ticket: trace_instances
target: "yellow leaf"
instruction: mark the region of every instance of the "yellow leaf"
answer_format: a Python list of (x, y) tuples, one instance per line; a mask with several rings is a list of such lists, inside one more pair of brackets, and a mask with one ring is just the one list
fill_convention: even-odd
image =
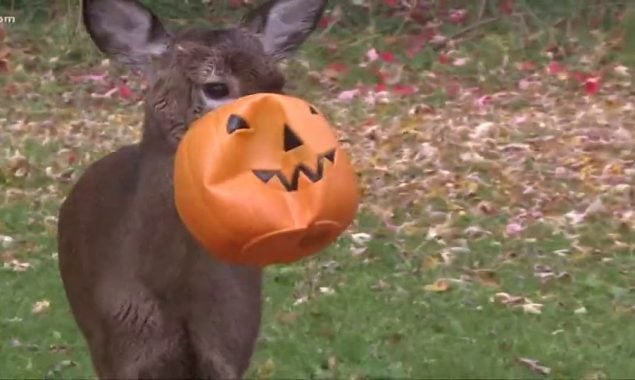
[(588, 165), (586, 165), (581, 169), (580, 174), (580, 179), (583, 180), (587, 179), (588, 178), (593, 174), (594, 170), (595, 170), (594, 165), (590, 164)]
[(451, 289), (450, 282), (446, 279), (439, 279), (434, 282), (434, 283), (423, 286), (425, 291), (436, 292), (445, 292)]
[(428, 270), (436, 268), (440, 263), (441, 262), (439, 258), (435, 256), (428, 255), (423, 258), (421, 265), (421, 270)]
[(473, 181), (468, 181), (465, 186), (467, 195), (472, 195), (476, 194), (479, 188), (479, 184), (477, 182)]

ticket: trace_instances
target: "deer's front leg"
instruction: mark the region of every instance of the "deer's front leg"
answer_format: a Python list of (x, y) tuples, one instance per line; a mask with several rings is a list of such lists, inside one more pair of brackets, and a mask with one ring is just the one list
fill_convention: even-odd
[(234, 379), (241, 378), (249, 365), (259, 331), (261, 314), (261, 269), (227, 265), (207, 260), (207, 265), (199, 266), (200, 270), (207, 270), (206, 275), (192, 276), (192, 296), (189, 301), (188, 334), (196, 355), (197, 371), (198, 375), (203, 378)]

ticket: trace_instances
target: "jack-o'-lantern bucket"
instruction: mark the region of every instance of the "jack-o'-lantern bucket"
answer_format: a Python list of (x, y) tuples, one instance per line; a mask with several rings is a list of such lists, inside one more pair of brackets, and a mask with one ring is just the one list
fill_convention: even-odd
[(215, 257), (233, 263), (264, 266), (272, 264), (292, 262), (316, 253), (331, 244), (353, 221), (358, 207), (359, 195), (356, 175), (345, 152), (341, 148), (331, 127), (323, 115), (313, 106), (298, 98), (275, 94), (256, 94), (241, 98), (210, 112), (194, 122), (184, 136), (177, 149), (174, 177), (176, 207), (181, 219), (194, 237)]

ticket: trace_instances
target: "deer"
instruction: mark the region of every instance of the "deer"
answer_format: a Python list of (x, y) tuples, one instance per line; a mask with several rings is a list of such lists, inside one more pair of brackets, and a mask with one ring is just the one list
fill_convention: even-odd
[(73, 318), (87, 345), (93, 368), (98, 378), (233, 379), (242, 378), (249, 366), (260, 331), (262, 303), (262, 268), (221, 262), (208, 253), (191, 235), (178, 216), (175, 206), (173, 187), (174, 158), (179, 142), (192, 122), (204, 114), (237, 98), (256, 93), (283, 93), (285, 79), (278, 62), (291, 56), (316, 28), (326, 6), (326, 0), (270, 0), (251, 10), (238, 24), (224, 29), (191, 27), (172, 33), (149, 8), (137, 0), (82, 0), (83, 23), (92, 41), (103, 54), (136, 72), (147, 74), (148, 84), (143, 103), (144, 114), (140, 141), (120, 148), (89, 165), (60, 206), (57, 237), (60, 275)]

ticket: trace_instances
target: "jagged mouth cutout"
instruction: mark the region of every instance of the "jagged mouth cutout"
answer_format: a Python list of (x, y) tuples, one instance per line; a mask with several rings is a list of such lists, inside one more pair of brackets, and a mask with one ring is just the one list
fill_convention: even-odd
[(280, 182), (288, 192), (296, 191), (298, 190), (300, 174), (302, 174), (313, 183), (320, 181), (323, 177), (325, 172), (324, 165), (324, 160), (327, 160), (334, 164), (336, 151), (337, 150), (333, 149), (319, 155), (318, 154), (316, 169), (315, 171), (303, 163), (300, 163), (295, 167), (290, 180), (281, 170), (253, 170), (253, 173), (264, 183), (268, 183), (273, 177), (277, 177)]

